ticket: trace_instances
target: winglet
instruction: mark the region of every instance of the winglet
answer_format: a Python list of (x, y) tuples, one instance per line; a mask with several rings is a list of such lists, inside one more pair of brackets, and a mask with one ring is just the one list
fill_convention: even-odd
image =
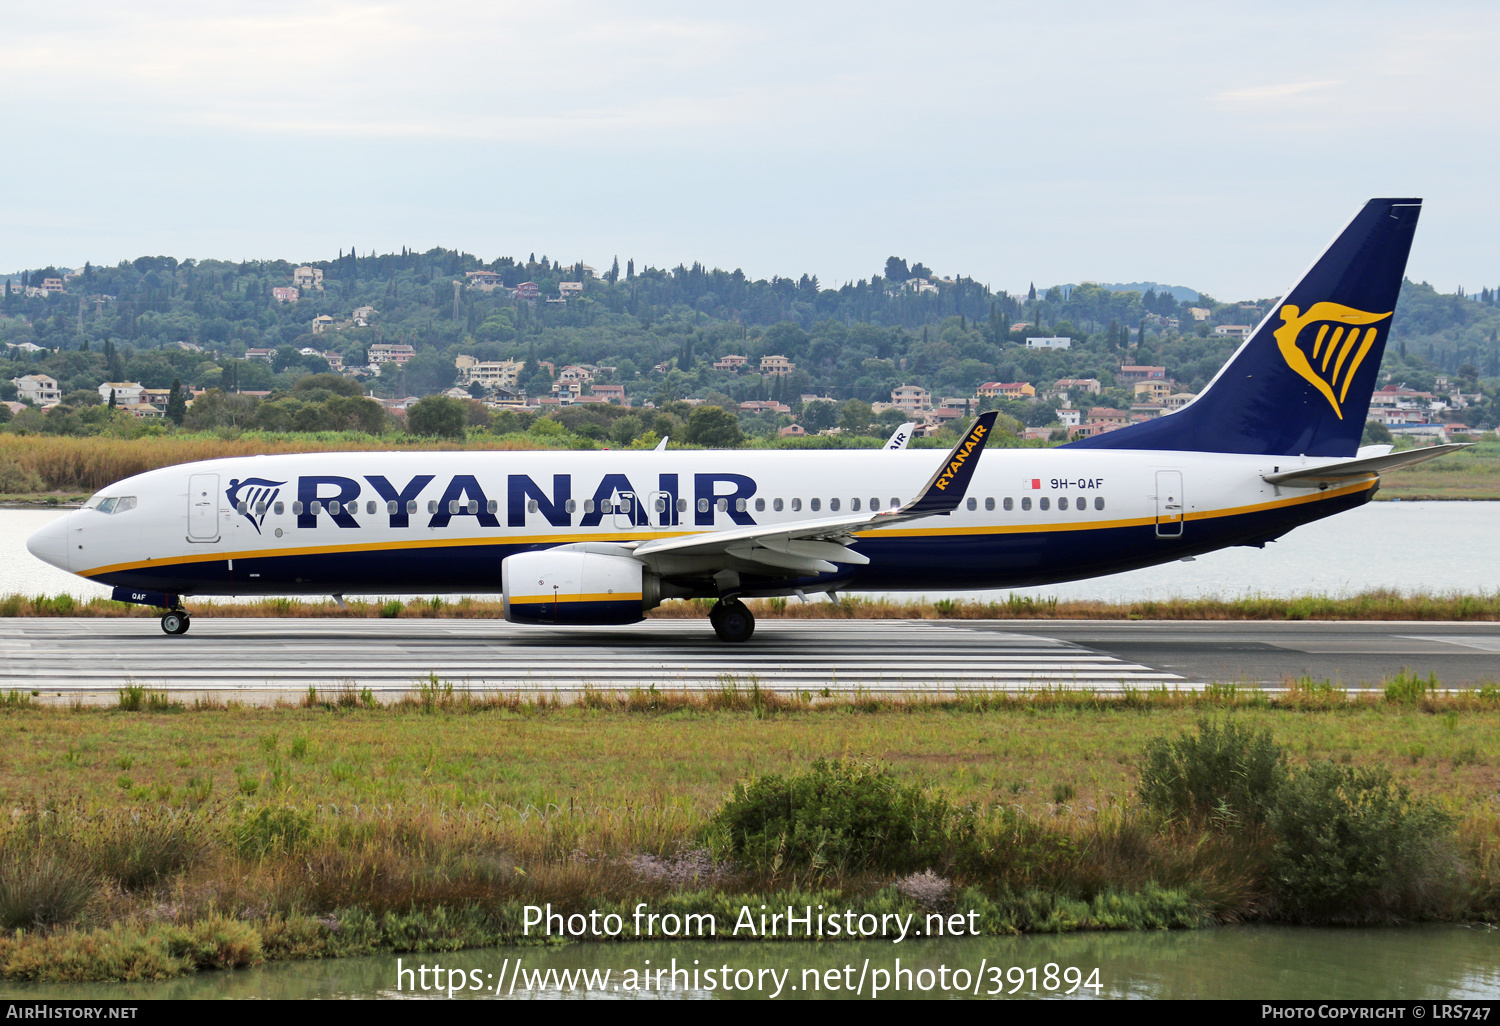
[(906, 422), (897, 427), (883, 448), (887, 451), (897, 451), (906, 449), (909, 441), (916, 426), (915, 422)]
[(927, 483), (917, 497), (894, 512), (901, 516), (943, 514), (956, 509), (962, 501), (980, 456), (993, 429), (998, 415), (996, 410), (980, 415), (963, 437), (949, 453), (943, 464)]

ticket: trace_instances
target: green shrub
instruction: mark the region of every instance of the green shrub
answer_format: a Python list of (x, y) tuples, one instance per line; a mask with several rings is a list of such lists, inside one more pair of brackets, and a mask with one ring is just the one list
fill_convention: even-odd
[(250, 924), (230, 919), (220, 915), (212, 915), (183, 928), (172, 929), (169, 935), (168, 949), (172, 956), (185, 959), (198, 969), (228, 969), (260, 964), (263, 960), (262, 942), (257, 930)]
[(231, 829), (232, 840), (237, 851), (245, 857), (260, 857), (268, 854), (290, 852), (310, 835), (312, 828), (311, 813), (300, 813), (293, 809), (263, 806), (239, 820)]
[(1389, 702), (1412, 705), (1417, 704), (1425, 695), (1439, 691), (1440, 685), (1435, 673), (1431, 673), (1425, 681), (1407, 668), (1403, 668), (1396, 676), (1387, 682), (1385, 690), (1385, 699)]
[(382, 604), (379, 608), (379, 616), (383, 618), (398, 618), (402, 613), (404, 606), (402, 601), (393, 599)]
[(42, 492), (46, 490), (45, 482), (35, 471), (12, 460), (0, 460), (0, 493), (10, 494)]
[(151, 691), (146, 693), (146, 710), (153, 712), (174, 712), (181, 711), (186, 707), (180, 702), (172, 700), (166, 691)]
[(190, 821), (164, 815), (138, 819), (134, 818), (110, 825), (99, 842), (94, 863), (103, 874), (117, 880), (125, 890), (135, 890), (149, 886), (183, 871), (198, 859), (205, 847), (203, 839)]
[(109, 927), (86, 932), (70, 930), (32, 937), (0, 954), (3, 960), (0, 970), (8, 980), (67, 982), (160, 980), (182, 975), (193, 968), (182, 958), (173, 956), (168, 949), (165, 934), (178, 928), (149, 928), (143, 931), (133, 924), (115, 923)]
[(1174, 739), (1154, 738), (1146, 746), (1138, 795), (1146, 806), (1169, 816), (1190, 820), (1253, 824), (1262, 823), (1287, 775), (1285, 751), (1272, 740), (1269, 731), (1244, 730), (1231, 721), (1223, 726), (1206, 720), (1199, 722), (1197, 735), (1185, 732)]
[(0, 927), (7, 929), (29, 928), (69, 922), (83, 909), (95, 892), (95, 880), (81, 861), (36, 847), (13, 842), (0, 852)]
[(1301, 769), (1283, 786), (1267, 821), (1277, 837), (1269, 868), (1270, 885), (1283, 917), (1309, 923), (1370, 922), (1425, 918), (1443, 913), (1457, 875), (1457, 858), (1452, 846), (1450, 817), (1430, 803), (1416, 799), (1383, 768), (1361, 769), (1318, 761)]
[(837, 761), (818, 760), (808, 773), (788, 777), (770, 776), (739, 784), (717, 814), (716, 822), (727, 831), (733, 855), (754, 868), (775, 871), (784, 867), (856, 872), (866, 870), (909, 872), (945, 865), (973, 843), (975, 827), (971, 812), (956, 807), (941, 794), (928, 794), (921, 786), (896, 782), (889, 768), (845, 758)]

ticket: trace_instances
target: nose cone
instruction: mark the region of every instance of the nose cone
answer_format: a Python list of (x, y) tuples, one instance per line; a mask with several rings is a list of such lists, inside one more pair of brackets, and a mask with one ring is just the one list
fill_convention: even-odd
[(70, 571), (67, 544), (69, 514), (50, 522), (32, 534), (27, 541), (28, 551), (37, 558), (55, 567)]

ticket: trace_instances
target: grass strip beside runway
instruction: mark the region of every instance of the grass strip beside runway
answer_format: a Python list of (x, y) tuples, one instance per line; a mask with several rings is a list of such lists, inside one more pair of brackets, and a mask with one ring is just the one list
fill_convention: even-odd
[[(805, 603), (781, 598), (748, 600), (747, 604), (758, 619), (1157, 620), (1204, 621), (1491, 621), (1500, 620), (1500, 591), (1478, 594), (1409, 592), (1383, 588), (1347, 596), (1312, 595), (1289, 598), (1254, 596), (1229, 599), (1172, 598), (1122, 603), (1071, 601), (1014, 595), (1003, 601), (915, 598), (902, 600), (843, 595), (835, 602), (819, 596)], [(503, 611), (500, 599), (435, 596), (409, 599), (369, 600), (350, 598), (342, 609), (331, 599), (266, 598), (249, 600), (191, 599), (188, 604), (194, 617), (502, 619)], [(98, 598), (83, 600), (64, 593), (55, 596), (0, 594), (0, 617), (157, 617), (161, 610)], [(712, 602), (705, 600), (670, 601), (646, 614), (649, 619), (706, 618)]]
[[(1226, 688), (1201, 696), (1148, 691), (1113, 700), (1078, 694), (973, 697), (943, 701), (785, 699), (745, 690), (697, 697), (646, 692), (563, 705), (498, 697), (475, 699), (435, 686), (391, 707), (353, 693), (311, 697), (303, 706), (183, 708), (147, 691), (127, 690), (118, 709), (40, 707), (16, 695), (0, 711), (0, 794), (13, 813), (0, 827), (0, 975), (14, 979), (157, 978), (203, 968), (387, 950), (437, 950), (520, 941), (521, 906), (551, 902), (557, 910), (714, 911), (722, 920), (744, 903), (870, 909), (979, 908), (986, 932), (1179, 927), (1278, 917), (1267, 882), (1269, 838), (1216, 823), (1168, 822), (1136, 800), (1142, 752), (1151, 739), (1190, 729), (1204, 716), (1270, 732), (1292, 755), (1293, 770), (1313, 762), (1358, 769), (1383, 767), (1448, 814), (1463, 879), (1425, 905), (1431, 917), (1494, 920), (1500, 913), (1500, 699), (1487, 693), (1445, 697), (1409, 681), (1385, 697), (1351, 701), (1329, 686), (1308, 684), (1280, 702)], [(896, 785), (915, 785), (972, 813), (977, 839), (964, 857), (949, 847), (933, 857), (930, 875), (849, 868), (736, 865), (718, 812), (738, 781), (803, 772), (820, 757), (888, 767)]]

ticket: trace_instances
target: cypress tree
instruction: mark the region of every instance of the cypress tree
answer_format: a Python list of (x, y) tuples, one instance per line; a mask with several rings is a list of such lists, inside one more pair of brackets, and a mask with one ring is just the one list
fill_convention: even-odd
[(166, 415), (176, 426), (181, 426), (185, 418), (186, 406), (180, 379), (174, 378), (169, 392)]
[(116, 390), (111, 388), (108, 403), (108, 409), (112, 411), (117, 409), (117, 397)]

